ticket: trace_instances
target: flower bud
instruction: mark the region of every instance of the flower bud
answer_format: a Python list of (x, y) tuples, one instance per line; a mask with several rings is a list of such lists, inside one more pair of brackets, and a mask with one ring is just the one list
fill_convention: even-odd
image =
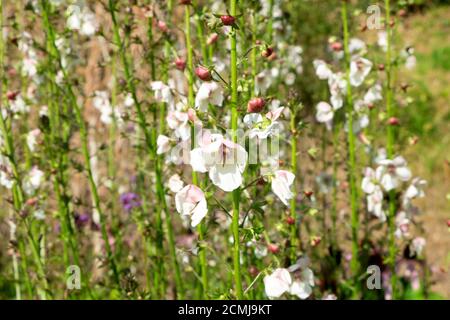
[(287, 216), (286, 219), (286, 223), (289, 225), (294, 225), (295, 223), (295, 218), (294, 218), (291, 216)]
[(319, 245), (321, 241), (322, 240), (320, 236), (312, 236), (310, 240), (310, 242), (311, 246), (315, 247)]
[(313, 191), (309, 190), (304, 190), (304, 195), (308, 198), (309, 198), (313, 195)]
[(400, 125), (400, 123), (399, 119), (395, 117), (392, 117), (388, 119), (388, 124), (392, 126), (396, 126)]
[(227, 26), (231, 26), (234, 25), (235, 21), (235, 18), (233, 16), (229, 15), (222, 15), (220, 18), (223, 24)]
[(248, 270), (249, 274), (253, 277), (256, 277), (259, 273), (259, 271), (257, 267), (252, 265), (253, 266), (250, 266)]
[(258, 113), (262, 111), (266, 104), (265, 100), (262, 98), (252, 98), (248, 103), (247, 108), (247, 112), (250, 113)]
[(180, 0), (179, 3), (181, 5), (190, 5), (192, 4), (192, 0)]
[(157, 23), (157, 27), (161, 32), (166, 33), (168, 31), (168, 27), (166, 23), (163, 21), (159, 20)]
[(8, 91), (6, 95), (8, 100), (12, 101), (15, 100), (19, 93), (18, 91), (14, 92), (12, 91)]
[(207, 44), (210, 45), (214, 44), (218, 39), (218, 34), (216, 33), (214, 33), (210, 35), (207, 40)]
[(279, 248), (278, 245), (274, 244), (268, 244), (267, 248), (268, 248), (269, 251), (273, 254), (275, 254), (279, 252)]
[(379, 72), (380, 71), (384, 71), (385, 69), (385, 65), (383, 64), (379, 64), (378, 67)]
[(190, 108), (189, 108), (187, 112), (189, 121), (192, 121), (190, 122), (195, 123), (197, 119), (196, 112), (194, 109)]
[(212, 80), (212, 76), (211, 73), (208, 68), (202, 67), (204, 66), (200, 66), (195, 69), (195, 73), (197, 76), (199, 78), (204, 81), (208, 81)]
[(266, 48), (261, 52), (261, 56), (267, 58), (268, 58), (274, 53), (274, 49), (272, 47), (268, 47)]
[(336, 41), (331, 44), (331, 49), (336, 52), (342, 51), (343, 50), (343, 46), (342, 43)]
[(175, 63), (176, 70), (177, 69), (181, 71), (185, 71), (184, 70), (186, 66), (186, 62), (185, 60), (181, 58), (177, 58), (174, 63)]

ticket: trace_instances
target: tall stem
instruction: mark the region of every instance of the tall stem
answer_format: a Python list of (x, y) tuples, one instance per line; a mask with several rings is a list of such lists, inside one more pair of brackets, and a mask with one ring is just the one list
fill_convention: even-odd
[[(294, 217), (294, 223), (290, 227), (291, 238), (290, 241), (291, 248), (290, 259), (293, 264), (296, 260), (296, 253), (298, 245), (297, 216), (296, 208), (297, 200), (296, 202), (297, 186), (295, 182), (292, 186), (292, 192), (294, 195), (290, 201), (290, 214), (293, 219)], [(296, 118), (296, 111), (293, 106), (291, 113), (290, 123), (291, 137), (291, 172), (297, 176), (297, 141)]]
[(60, 52), (56, 45), (55, 30), (49, 19), (50, 11), (48, 0), (41, 0), (43, 20), (44, 26), (52, 48), (53, 59), (55, 60), (63, 75), (64, 80), (66, 84), (66, 88), (68, 96), (68, 100), (75, 113), (77, 123), (79, 126), (82, 154), (84, 159), (84, 163), (89, 185), (93, 200), (94, 209), (98, 212), (100, 227), (106, 251), (108, 263), (113, 274), (113, 278), (118, 288), (120, 288), (120, 281), (117, 267), (109, 240), (105, 223), (105, 218), (103, 210), (100, 203), (100, 199), (97, 186), (94, 177), (91, 164), (91, 160), (88, 142), (88, 131), (82, 113), (80, 106), (78, 104), (77, 99), (66, 70), (63, 66)]
[(348, 22), (347, 1), (342, 1), (342, 19), (344, 35), (344, 43), (347, 87), (346, 106), (347, 125), (348, 129), (347, 137), (348, 143), (348, 176), (350, 188), (351, 216), (352, 251), (351, 268), (355, 283), (355, 287), (359, 286), (358, 278), (360, 269), (359, 260), (358, 228), (359, 227), (358, 208), (358, 190), (356, 184), (356, 160), (355, 137), (352, 129), (353, 127), (353, 104), (352, 89), (350, 83), (350, 67), (351, 59), (349, 49), (349, 33)]
[[(240, 187), (234, 191), (232, 196), (233, 200), (232, 232), (234, 241), (233, 259), (234, 263), (234, 270), (235, 292), (238, 299), (243, 299), (242, 278), (241, 274), (240, 257), (239, 221), (240, 201)], [(238, 105), (238, 95), (237, 72), (237, 39), (236, 30), (233, 28), (230, 32), (231, 58), (231, 101), (232, 115), (231, 119), (233, 140), (236, 144), (237, 141), (238, 117), (237, 103)], [(236, 16), (237, 10), (237, 0), (231, 0), (230, 9), (230, 13), (232, 16)]]
[[(152, 126), (147, 125), (146, 117), (140, 101), (137, 95), (137, 90), (131, 68), (125, 50), (125, 46), (120, 36), (118, 22), (116, 16), (116, 0), (109, 0), (108, 5), (113, 24), (114, 42), (119, 49), (122, 60), (127, 87), (131, 94), (137, 112), (138, 120), (138, 124), (143, 133), (146, 146), (155, 162), (154, 167), (156, 179), (156, 191), (159, 208), (157, 211), (157, 220), (158, 230), (161, 226), (161, 214), (160, 209), (164, 210), (167, 230), (167, 238), (172, 264), (175, 274), (175, 279), (177, 291), (177, 297), (181, 299), (184, 294), (183, 283), (180, 269), (176, 255), (175, 243), (171, 218), (171, 213), (168, 209), (165, 197), (161, 165), (161, 159), (157, 152), (156, 144), (157, 134), (157, 129), (156, 125)], [(163, 254), (161, 240), (159, 240), (160, 254)], [(156, 115), (154, 113), (154, 121), (157, 121)], [(161, 255), (158, 259), (162, 259)]]
[[(20, 212), (24, 205), (24, 193), (22, 188), (18, 165), (16, 161), (12, 134), (4, 117), (2, 110), (4, 106), (4, 93), (7, 86), (7, 77), (2, 74), (0, 86), (0, 129), (4, 142), (4, 152), (9, 161), (14, 179), (14, 183), (12, 189), (13, 200), (16, 213)], [(38, 276), (42, 283), (42, 290), (38, 290), (40, 295), (41, 299), (47, 299), (48, 289), (48, 284), (45, 272), (45, 267), (41, 258), (38, 244), (34, 238), (32, 230), (25, 217), (23, 221), (25, 228), (28, 241), (31, 247), (32, 253), (37, 269)], [(3, 36), (3, 27), (4, 23), (3, 18), (3, 0), (0, 0), (0, 69), (3, 73), (4, 68), (5, 44)], [(26, 256), (22, 256), (22, 260), (26, 260)], [(21, 240), (19, 240), (19, 245), (22, 245)], [(22, 255), (26, 250), (21, 250)]]
[[(386, 109), (388, 118), (394, 117), (395, 113), (393, 102), (392, 75), (392, 36), (390, 8), (390, 0), (385, 0), (386, 20), (385, 22), (386, 26), (387, 39), (386, 62), (386, 85), (385, 89), (386, 95)], [(396, 261), (395, 228), (396, 200), (395, 190), (389, 192), (389, 203), (388, 226), (389, 259), (388, 259), (391, 270), (391, 277), (392, 295), (395, 300), (397, 290)], [(394, 157), (394, 149), (395, 137), (394, 126), (388, 124), (387, 129), (387, 155), (390, 160)]]

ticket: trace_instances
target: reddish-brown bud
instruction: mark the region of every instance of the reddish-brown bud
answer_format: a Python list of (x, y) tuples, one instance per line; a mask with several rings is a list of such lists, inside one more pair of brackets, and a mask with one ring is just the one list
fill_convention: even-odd
[(401, 9), (398, 11), (398, 15), (401, 17), (406, 17), (407, 15), (407, 11), (405, 9)]
[(309, 198), (313, 195), (313, 191), (309, 190), (304, 190), (304, 195)]
[(197, 76), (199, 78), (204, 81), (210, 81), (212, 78), (211, 72), (208, 70), (210, 69), (200, 66), (195, 69), (195, 73)]
[(379, 64), (378, 67), (379, 72), (380, 71), (384, 71), (385, 69), (385, 65), (383, 64)]
[(450, 229), (450, 219), (448, 219), (447, 221), (447, 225)]
[(286, 223), (289, 225), (294, 225), (295, 223), (295, 218), (294, 218), (291, 216), (287, 216), (286, 219)]
[(175, 63), (176, 70), (177, 69), (181, 71), (185, 71), (184, 70), (186, 66), (186, 62), (185, 60), (181, 58), (177, 58), (174, 63)]
[(18, 91), (12, 92), (14, 91), (8, 91), (6, 95), (8, 100), (13, 101), (11, 100), (15, 100), (19, 93)]
[(192, 4), (192, 0), (180, 0), (179, 3), (179, 4), (184, 5), (190, 5)]
[(262, 111), (266, 104), (265, 100), (262, 98), (252, 98), (248, 103), (247, 108), (247, 112), (250, 113), (258, 113)]
[(251, 277), (256, 277), (259, 273), (259, 272), (258, 268), (252, 265), (252, 266), (249, 267), (248, 271)]
[(222, 15), (220, 18), (223, 24), (227, 26), (231, 26), (234, 25), (235, 21), (235, 18), (233, 16), (229, 15)]
[(268, 58), (274, 53), (274, 49), (272, 47), (268, 47), (266, 48), (261, 52), (261, 56), (267, 58)]
[(168, 27), (166, 23), (163, 21), (159, 20), (157, 23), (157, 27), (161, 32), (166, 33), (168, 31)]
[(279, 248), (278, 245), (274, 244), (268, 244), (267, 248), (268, 248), (269, 251), (273, 254), (275, 254), (279, 252)]
[(388, 119), (388, 124), (392, 126), (396, 126), (400, 125), (400, 123), (399, 119), (395, 117), (392, 117)]
[(321, 240), (321, 237), (317, 236), (313, 236), (312, 238), (311, 236), (310, 244), (311, 242), (311, 246), (315, 247), (320, 244)]
[(342, 51), (343, 50), (343, 46), (342, 43), (338, 42), (333, 42), (331, 45), (331, 49), (336, 52)]

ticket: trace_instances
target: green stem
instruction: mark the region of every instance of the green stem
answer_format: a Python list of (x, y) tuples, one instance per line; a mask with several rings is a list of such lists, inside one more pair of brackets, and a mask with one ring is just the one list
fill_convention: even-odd
[(353, 132), (353, 104), (352, 89), (350, 83), (350, 66), (351, 58), (349, 50), (349, 37), (347, 5), (347, 1), (342, 1), (342, 19), (344, 35), (344, 44), (346, 68), (347, 91), (346, 102), (346, 109), (348, 133), (347, 132), (348, 146), (348, 176), (350, 188), (351, 216), (352, 251), (351, 268), (355, 283), (355, 287), (358, 288), (359, 284), (358, 278), (360, 270), (359, 257), (358, 230), (359, 225), (358, 210), (358, 190), (356, 184), (356, 157), (355, 136)]
[(48, 0), (41, 0), (43, 21), (45, 29), (51, 45), (54, 58), (63, 74), (63, 77), (66, 83), (69, 104), (75, 112), (76, 121), (79, 127), (82, 153), (89, 185), (92, 196), (94, 209), (98, 212), (100, 227), (106, 251), (108, 263), (113, 274), (114, 281), (118, 288), (120, 288), (120, 280), (118, 270), (110, 244), (105, 223), (105, 217), (100, 203), (100, 199), (97, 186), (94, 177), (91, 165), (91, 161), (88, 142), (88, 132), (85, 121), (84, 121), (81, 109), (78, 103), (66, 69), (62, 65), (61, 55), (56, 45), (55, 30), (49, 19), (50, 11)]
[[(292, 186), (292, 190), (294, 197), (290, 201), (290, 214), (293, 219), (294, 217), (294, 223), (290, 227), (290, 242), (291, 248), (290, 259), (293, 264), (296, 260), (296, 253), (298, 246), (297, 215), (296, 208), (297, 200), (296, 202), (297, 186), (295, 182)], [(291, 137), (291, 172), (297, 176), (297, 142), (296, 119), (296, 113), (293, 107), (291, 113), (290, 123)]]
[[(242, 284), (242, 279), (240, 261), (240, 250), (239, 227), (240, 196), (240, 188), (233, 191), (233, 205), (232, 228), (234, 243), (233, 257), (235, 290), (236, 297), (240, 300), (244, 298)], [(238, 95), (237, 72), (237, 43), (236, 30), (232, 29), (230, 32), (231, 56), (230, 66), (231, 64), (231, 101), (232, 115), (231, 120), (233, 137), (233, 141), (237, 143), (238, 115), (237, 105), (238, 103)], [(237, 10), (237, 0), (231, 0), (230, 9), (230, 16), (236, 16)]]
[[(394, 300), (396, 298), (397, 286), (396, 263), (396, 253), (397, 251), (395, 241), (395, 234), (396, 196), (395, 191), (391, 191), (389, 194), (388, 235), (389, 257), (388, 259), (391, 270), (391, 276), (392, 296)], [(390, 21), (391, 20), (390, 9), (390, 0), (385, 0), (386, 20), (387, 45), (386, 58), (386, 105), (387, 115), (388, 119), (394, 116), (395, 112), (393, 102), (392, 75), (392, 71), (393, 67), (392, 62), (392, 33)], [(394, 130), (394, 126), (388, 124), (387, 129), (387, 155), (389, 159), (393, 159), (394, 155), (395, 134)]]

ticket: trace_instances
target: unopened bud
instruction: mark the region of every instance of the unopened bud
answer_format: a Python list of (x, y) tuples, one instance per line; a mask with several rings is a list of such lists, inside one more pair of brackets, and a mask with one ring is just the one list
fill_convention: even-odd
[(279, 252), (279, 248), (278, 245), (274, 244), (268, 244), (267, 248), (268, 248), (269, 251), (273, 254), (275, 254)]
[(216, 33), (214, 33), (210, 35), (207, 40), (207, 44), (210, 45), (214, 44), (218, 39), (218, 34)]
[(220, 18), (223, 24), (227, 26), (231, 26), (234, 25), (235, 21), (235, 18), (233, 16), (229, 15), (222, 15)]
[(250, 113), (258, 113), (262, 111), (266, 104), (265, 100), (262, 98), (252, 98), (248, 103), (247, 108), (247, 112)]
[(181, 58), (177, 58), (174, 63), (175, 63), (176, 70), (177, 69), (181, 71), (185, 71), (184, 70), (186, 66), (186, 62), (185, 60)]
[(400, 123), (399, 119), (395, 117), (392, 117), (388, 119), (388, 124), (392, 126), (396, 126), (400, 125)]
[(195, 69), (195, 73), (197, 76), (199, 78), (204, 81), (208, 81), (212, 80), (212, 76), (211, 73), (208, 68), (207, 68), (200, 66)]

